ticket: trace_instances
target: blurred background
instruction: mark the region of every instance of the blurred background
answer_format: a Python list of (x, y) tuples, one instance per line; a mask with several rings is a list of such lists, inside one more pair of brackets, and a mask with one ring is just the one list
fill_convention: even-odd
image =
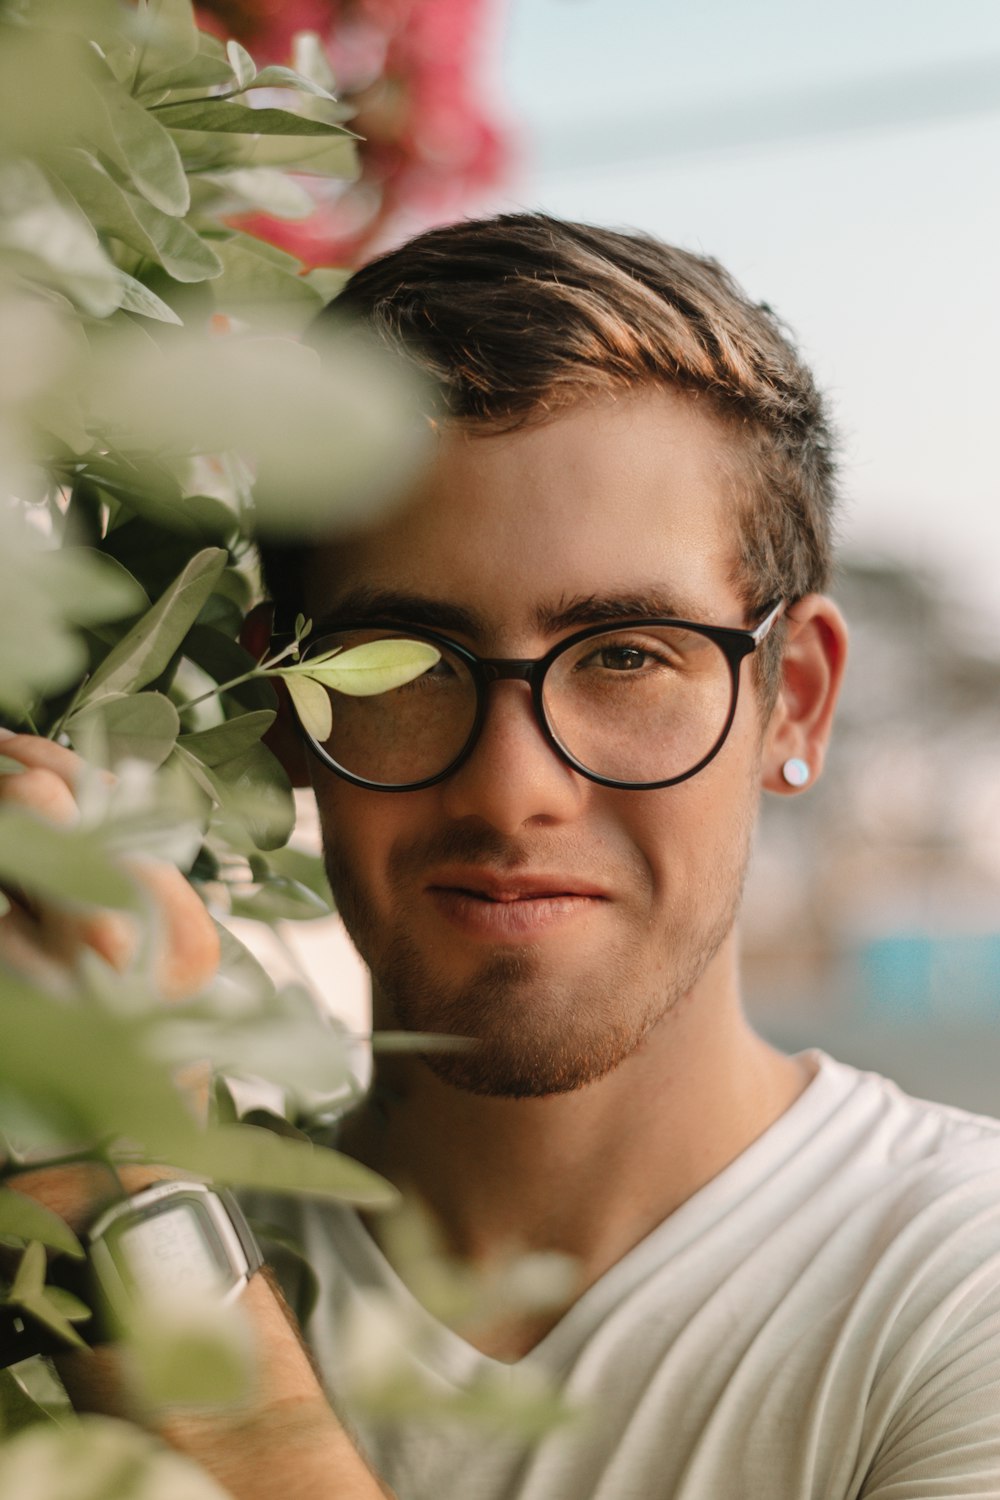
[[(285, 61), (295, 30), (317, 31), (366, 142), (359, 182), (327, 185), (310, 219), (251, 225), (313, 264), (354, 264), (425, 226), (470, 214), (524, 208), (649, 232), (722, 260), (754, 298), (769, 302), (786, 322), (829, 393), (844, 445), (842, 571), (835, 590), (853, 626), (853, 653), (837, 744), (824, 780), (804, 798), (767, 800), (747, 899), (744, 928), (748, 1005), (764, 1032), (786, 1047), (820, 1045), (849, 1061), (890, 1073), (910, 1090), (1000, 1114), (1000, 506), (996, 456), (1000, 119), (1000, 10), (994, 0), (842, 0), (836, 8), (779, 0), (485, 0), (266, 0), (237, 5), (217, 0), (202, 13), (273, 61)], [(286, 927), (287, 948), (270, 962), (305, 967), (317, 988), (352, 1025), (364, 1027), (367, 982), (344, 937), (326, 922)]]

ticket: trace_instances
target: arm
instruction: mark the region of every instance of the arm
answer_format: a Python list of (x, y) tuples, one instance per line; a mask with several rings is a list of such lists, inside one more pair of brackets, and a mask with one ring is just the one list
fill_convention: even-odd
[[(129, 1399), (127, 1373), (112, 1346), (59, 1356), (56, 1363), (71, 1400), (78, 1409), (124, 1417), (153, 1430), (182, 1453), (199, 1463), (238, 1500), (271, 1500), (278, 1494), (293, 1500), (383, 1500), (387, 1493), (367, 1468), (328, 1404), (286, 1307), (266, 1273), (253, 1278), (242, 1296), (256, 1347), (255, 1386), (251, 1399), (239, 1407), (150, 1414), (138, 1411)], [(71, 962), (81, 947), (91, 947), (119, 968), (128, 964), (133, 938), (128, 922), (116, 913), (102, 913), (83, 919), (16, 906), (0, 922), (0, 964), (44, 976), (59, 962)], [(177, 870), (148, 863), (138, 872), (155, 898), (161, 918), (162, 952), (158, 974), (161, 989), (171, 998), (196, 993), (215, 970), (218, 948), (215, 930), (200, 901)], [(73, 785), (79, 762), (68, 750), (32, 736), (2, 737), (2, 752), (27, 766), (24, 774), (0, 778), (0, 795), (55, 821), (71, 821), (76, 815)], [(82, 1164), (18, 1174), (16, 1188), (50, 1207), (79, 1231), (93, 1221), (97, 1207), (117, 1185), (100, 1164)], [(135, 1193), (163, 1174), (150, 1167), (129, 1167), (118, 1173), (125, 1190)]]

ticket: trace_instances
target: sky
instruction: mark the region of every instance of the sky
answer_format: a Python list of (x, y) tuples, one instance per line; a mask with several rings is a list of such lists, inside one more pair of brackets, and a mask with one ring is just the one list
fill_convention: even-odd
[(541, 208), (563, 216), (646, 230), (722, 260), (754, 297), (768, 301), (785, 320), (830, 395), (844, 450), (844, 545), (851, 550), (887, 552), (937, 572), (946, 591), (1000, 637), (1000, 483), (996, 458), (1000, 263), (1000, 4), (988, 0), (839, 0), (836, 7), (789, 0), (509, 0), (499, 8), (490, 48), (494, 105), (515, 136), (518, 165), (489, 208)]

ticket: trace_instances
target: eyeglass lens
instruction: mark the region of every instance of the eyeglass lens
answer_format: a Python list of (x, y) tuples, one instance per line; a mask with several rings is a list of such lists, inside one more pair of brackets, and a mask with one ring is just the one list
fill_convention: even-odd
[[(545, 677), (542, 698), (551, 734), (578, 764), (600, 777), (631, 784), (654, 783), (683, 776), (709, 754), (725, 729), (732, 703), (733, 675), (725, 653), (711, 637), (681, 627), (646, 625), (617, 627), (575, 643), (554, 660)], [(477, 687), (466, 659), (440, 643), (441, 659), (413, 680), (378, 694), (358, 698), (330, 689), (333, 728), (321, 747), (338, 767), (368, 782), (396, 788), (429, 780), (446, 770), (464, 749), (477, 717)], [(311, 645), (307, 656), (351, 648), (378, 639), (405, 640), (403, 632), (372, 629), (329, 634)]]

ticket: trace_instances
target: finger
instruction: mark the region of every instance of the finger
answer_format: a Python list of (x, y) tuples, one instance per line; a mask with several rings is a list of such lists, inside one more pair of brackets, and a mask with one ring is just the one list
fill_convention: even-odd
[[(90, 769), (75, 752), (39, 735), (12, 735), (0, 730), (0, 754), (18, 761), (25, 766), (47, 771), (59, 776), (71, 790), (75, 789), (84, 771)], [(102, 776), (113, 780), (108, 772), (101, 772)]]
[(200, 898), (182, 874), (173, 866), (150, 860), (128, 861), (128, 866), (151, 894), (159, 922), (159, 937), (156, 962), (156, 980), (168, 999), (181, 999), (197, 993), (208, 983), (217, 970), (221, 954), (219, 937), (213, 921)]
[(0, 801), (26, 808), (47, 820), (61, 825), (69, 825), (78, 821), (79, 813), (77, 802), (66, 780), (51, 769), (28, 767), (20, 773), (0, 776)]

